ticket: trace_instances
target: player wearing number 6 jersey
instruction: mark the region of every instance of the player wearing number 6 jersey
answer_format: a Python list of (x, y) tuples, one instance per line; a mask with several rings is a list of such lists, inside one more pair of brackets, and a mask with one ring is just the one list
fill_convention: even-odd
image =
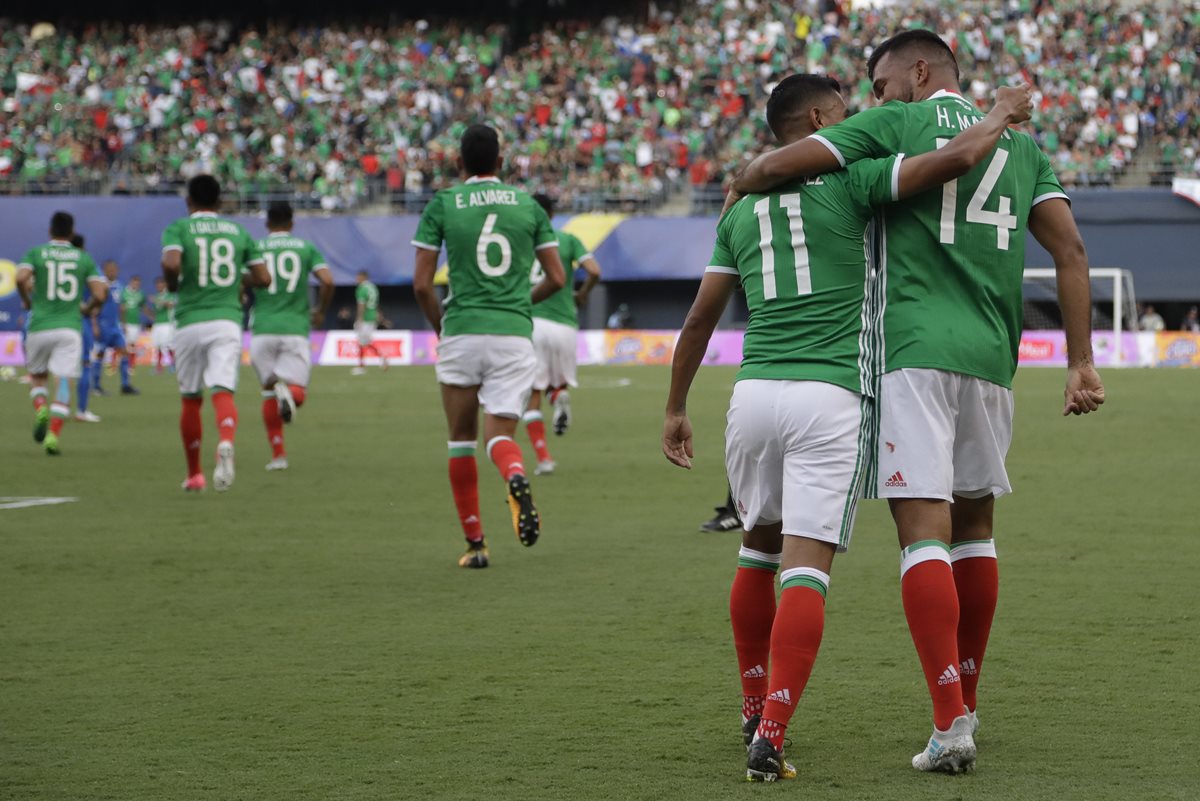
[[(70, 381), (80, 377), (82, 356), (81, 316), (88, 316), (105, 302), (108, 286), (99, 274), (93, 260), (85, 251), (71, 244), (74, 222), (72, 215), (57, 211), (51, 218), (48, 243), (29, 250), (18, 265), (16, 279), (22, 303), (29, 311), (25, 353), (31, 386), (30, 395), (35, 412), (34, 440), (43, 445), (48, 455), (59, 454), (59, 436), (69, 411)], [(59, 382), (54, 401), (50, 403), (46, 379), (52, 371)], [(87, 304), (81, 304), (85, 286), (92, 292)]]
[[(506, 481), (513, 528), (523, 546), (533, 546), (541, 530), (523, 465), (522, 452), (512, 439), (534, 381), (536, 362), (532, 342), (532, 303), (546, 298), (566, 284), (556, 236), (545, 211), (526, 193), (501, 182), (496, 176), (502, 166), (496, 130), (483, 125), (471, 125), (461, 137), (460, 167), (468, 177), (466, 183), (438, 192), (424, 210), (413, 244), (417, 247), (414, 290), (418, 302), (439, 337), (437, 373), (449, 429), (449, 466), (452, 491), (467, 545), (459, 566), (481, 569), (489, 564), (480, 518), (475, 455), (480, 405), (485, 411), (484, 433), (487, 453)], [(438, 255), (444, 242), (448, 253), (450, 292), (443, 311), (433, 287)], [(546, 274), (532, 292), (529, 268), (536, 257)]]
[(238, 416), (232, 393), (236, 389), (241, 352), (241, 288), (267, 287), (271, 280), (256, 242), (238, 223), (218, 217), (220, 187), (214, 176), (198, 175), (187, 183), (188, 217), (174, 221), (162, 234), (162, 267), (168, 290), (178, 292), (174, 344), (177, 380), (182, 397), (180, 426), (189, 474), (182, 487), (188, 491), (203, 491), (206, 483), (201, 469), (200, 448), (202, 436), (201, 411), (204, 386), (210, 389), (218, 427), (217, 461), (213, 474), (214, 490), (229, 490), (234, 480), (234, 438)]
[[(714, 328), (740, 279), (750, 311), (741, 366), (728, 415), (726, 462), (731, 490), (746, 529), (729, 606), (743, 690), (743, 732), (748, 745), (747, 779), (771, 781), (796, 775), (782, 758), (783, 736), (814, 664), (822, 636), (825, 600), (834, 553), (848, 547), (856, 505), (871, 455), (874, 379), (878, 364), (879, 290), (866, 256), (863, 237), (877, 207), (959, 177), (984, 158), (1011, 120), (1027, 118), (1028, 95), (1009, 89), (984, 123), (951, 147), (909, 160), (901, 156), (862, 162), (845, 171), (786, 184), (771, 193), (743, 197), (720, 221), (713, 256), (676, 347), (663, 438), (664, 452), (673, 463), (690, 468), (691, 428), (686, 411), (687, 394)], [(838, 82), (818, 75), (793, 75), (778, 83), (767, 104), (768, 125), (782, 143), (799, 140), (846, 117)], [(774, 577), (780, 566), (783, 591), (776, 613)]]
[[(989, 158), (963, 178), (886, 210), (876, 238), (886, 290), (884, 375), (882, 379), (878, 491), (890, 500), (900, 542), (903, 605), (933, 703), (934, 733), (926, 749), (912, 759), (916, 769), (955, 772), (973, 767), (976, 688), (996, 603), (998, 579), (992, 534), (994, 498), (1011, 491), (1004, 461), (1011, 438), (1013, 406), (1011, 389), (1021, 332), (1025, 232), (1029, 229), (1054, 257), (1070, 355), (1064, 414), (1094, 412), (1103, 401), (1103, 388), (1091, 362), (1089, 285), (1086, 255), (1063, 192), (1047, 160), (1027, 134), (1008, 131)], [(809, 139), (759, 158), (734, 183), (735, 192), (762, 191), (788, 180), (895, 153), (919, 154), (937, 151), (980, 123), (981, 113), (958, 93), (958, 67), (950, 48), (930, 31), (909, 31), (879, 45), (868, 64), (876, 96), (885, 102)]]
[[(305, 401), (311, 370), (310, 324), (318, 324), (325, 316), (334, 293), (333, 278), (323, 256), (311, 243), (292, 235), (293, 209), (284, 201), (270, 204), (267, 215), (268, 237), (258, 243), (271, 282), (269, 286), (256, 292), (252, 320), (251, 362), (263, 388), (262, 414), (273, 457), (265, 468), (270, 471), (287, 469), (288, 461), (284, 445), (283, 424), (291, 422), (295, 412)], [(309, 310), (309, 277), (317, 277), (320, 287), (317, 308)]]

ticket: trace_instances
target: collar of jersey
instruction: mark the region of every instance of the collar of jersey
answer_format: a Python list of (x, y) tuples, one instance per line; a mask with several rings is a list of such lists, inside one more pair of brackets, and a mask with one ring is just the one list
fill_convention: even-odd
[(209, 211), (198, 211), (193, 213), (189, 216), (194, 217), (215, 217), (219, 216), (217, 212)]
[(499, 178), (495, 176), (472, 176), (466, 180), (465, 184), (471, 184), (483, 182), (488, 182), (501, 183)]
[(946, 97), (952, 97), (964, 100), (965, 99), (960, 93), (942, 89), (936, 92), (929, 97), (930, 100)]
[(275, 236), (289, 237), (292, 235), (291, 232), (281, 231), (276, 231), (274, 232), (269, 232), (268, 237), (277, 237)]
[(50, 244), (56, 244), (69, 246), (73, 246), (69, 240), (65, 240), (54, 238), (50, 239)]

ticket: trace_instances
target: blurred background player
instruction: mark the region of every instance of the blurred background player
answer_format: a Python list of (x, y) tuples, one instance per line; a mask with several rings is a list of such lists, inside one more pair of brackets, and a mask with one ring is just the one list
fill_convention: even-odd
[[(601, 278), (601, 268), (596, 259), (575, 235), (555, 228), (560, 258), (567, 276), (567, 284), (550, 297), (533, 306), (533, 343), (538, 365), (528, 408), (523, 418), (538, 460), (535, 475), (551, 474), (556, 466), (548, 450), (541, 404), (543, 393), (547, 392), (554, 411), (554, 430), (556, 435), (564, 435), (572, 421), (568, 388), (577, 386), (577, 369), (578, 309), (584, 306), (591, 291)], [(553, 200), (545, 194), (538, 194), (533, 197), (552, 220), (554, 212)], [(539, 262), (534, 261), (530, 280), (535, 287), (545, 277)], [(576, 291), (574, 278), (576, 269), (586, 270), (585, 282)]]
[(357, 285), (355, 293), (356, 301), (356, 313), (354, 327), (357, 337), (359, 349), (358, 357), (359, 363), (351, 372), (352, 376), (365, 374), (365, 358), (368, 351), (378, 357), (384, 370), (388, 368), (388, 361), (373, 343), (378, 320), (379, 289), (370, 279), (366, 270), (359, 270), (356, 276)]
[[(75, 219), (67, 212), (56, 212), (51, 218), (49, 231), (50, 241), (26, 252), (17, 268), (17, 286), (22, 302), (29, 310), (29, 324), (25, 350), (26, 366), (31, 378), (31, 398), (35, 413), (34, 440), (42, 444), (47, 454), (56, 455), (60, 452), (59, 438), (70, 407), (70, 381), (80, 378), (82, 358), (81, 316), (88, 316), (106, 298), (106, 287), (91, 256), (70, 243)], [(54, 402), (50, 403), (46, 380), (52, 372), (58, 381)], [(91, 288), (91, 297), (86, 303), (80, 304), (84, 286)]]
[[(76, 410), (73, 419), (79, 422), (97, 423), (102, 419), (89, 409), (91, 386), (91, 376), (92, 354), (96, 337), (96, 325), (95, 312), (83, 314), (81, 322), (82, 357), (81, 373), (76, 383)], [(85, 237), (77, 232), (71, 236), (71, 244), (81, 251), (85, 249)], [(92, 296), (90, 286), (85, 286), (82, 290), (89, 301)]]
[(167, 290), (165, 279), (160, 277), (155, 280), (155, 293), (150, 299), (152, 314), (151, 339), (155, 354), (155, 362), (156, 372), (162, 372), (169, 357), (173, 369), (174, 359), (171, 351), (175, 326), (175, 309), (178, 302), (178, 294)]
[(143, 329), (142, 322), (143, 315), (150, 316), (152, 312), (145, 294), (142, 290), (140, 277), (135, 275), (130, 278), (126, 285), (122, 288), (120, 300), (123, 330), (129, 362), (129, 369), (131, 377), (136, 369), (137, 345)]
[[(323, 320), (335, 292), (332, 275), (322, 255), (310, 242), (292, 235), (293, 208), (285, 201), (272, 203), (267, 212), (268, 236), (258, 243), (271, 282), (269, 286), (256, 292), (252, 318), (251, 361), (263, 389), (262, 415), (273, 457), (265, 468), (270, 471), (287, 469), (288, 462), (284, 444), (283, 423), (291, 423), (296, 409), (303, 405), (311, 373), (310, 327)], [(317, 277), (320, 286), (317, 307), (310, 310), (309, 283), (311, 277)]]
[[(483, 406), (486, 452), (506, 482), (513, 529), (522, 545), (533, 546), (541, 531), (519, 446), (512, 440), (537, 368), (532, 342), (532, 306), (565, 286), (565, 275), (558, 254), (558, 241), (545, 211), (525, 192), (502, 183), (497, 176), (502, 164), (497, 131), (479, 124), (468, 127), (461, 138), (459, 164), (467, 182), (438, 192), (424, 210), (413, 244), (417, 247), (414, 286), (415, 298), (440, 339), (437, 371), (449, 432), (449, 469), (451, 488), (468, 547), (458, 563), (465, 568), (487, 568), (489, 558), (480, 518), (476, 458), (479, 410)], [(443, 310), (433, 285), (443, 242), (447, 248), (451, 292)], [(536, 257), (546, 276), (530, 293), (528, 266)]]
[(114, 359), (119, 361), (119, 366), (122, 394), (135, 395), (140, 393), (130, 384), (130, 373), (129, 354), (121, 319), (121, 303), (122, 287), (119, 281), (119, 265), (113, 260), (107, 260), (103, 266), (104, 276), (108, 284), (107, 296), (97, 315), (96, 341), (94, 347), (91, 375), (92, 381), (92, 392), (102, 396), (106, 394), (100, 383), (105, 354), (111, 351)]
[(162, 235), (162, 268), (167, 288), (178, 293), (175, 340), (176, 376), (181, 395), (180, 429), (189, 473), (182, 486), (185, 491), (202, 491), (206, 485), (199, 454), (202, 438), (201, 411), (204, 387), (210, 388), (218, 429), (218, 444), (212, 484), (217, 491), (229, 490), (235, 478), (234, 441), (238, 417), (233, 395), (236, 388), (241, 354), (242, 288), (268, 287), (271, 280), (256, 242), (238, 223), (219, 217), (220, 185), (212, 175), (197, 175), (187, 182), (188, 217), (172, 222)]

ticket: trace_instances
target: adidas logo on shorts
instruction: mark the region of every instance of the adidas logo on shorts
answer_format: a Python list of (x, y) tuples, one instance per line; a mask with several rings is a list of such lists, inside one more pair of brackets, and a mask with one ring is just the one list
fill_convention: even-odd
[(907, 487), (907, 484), (900, 471), (896, 471), (892, 476), (885, 481), (885, 487)]
[(958, 671), (953, 665), (949, 665), (939, 678), (937, 683), (940, 685), (946, 685), (960, 681), (960, 676)]
[(790, 694), (787, 688), (782, 689), (770, 694), (767, 698), (768, 702), (773, 701), (783, 703), (790, 706), (792, 703), (790, 698)]
[(761, 665), (757, 665), (745, 671), (742, 675), (743, 677), (752, 679), (757, 678), (762, 678), (767, 675), (765, 670)]

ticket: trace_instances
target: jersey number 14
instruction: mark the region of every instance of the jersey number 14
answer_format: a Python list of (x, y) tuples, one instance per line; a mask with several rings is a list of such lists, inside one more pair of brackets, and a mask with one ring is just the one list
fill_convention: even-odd
[[(994, 191), (1008, 158), (1008, 152), (998, 147), (966, 209), (966, 222), (994, 226), (996, 230), (997, 248), (1005, 251), (1009, 250), (1010, 231), (1017, 229), (1017, 219), (1012, 213), (1012, 198), (999, 195), (997, 211), (984, 210), (985, 204)], [(958, 195), (958, 179), (943, 185), (939, 241), (943, 244), (955, 245)], [(936, 144), (939, 150), (951, 140), (938, 137)]]

